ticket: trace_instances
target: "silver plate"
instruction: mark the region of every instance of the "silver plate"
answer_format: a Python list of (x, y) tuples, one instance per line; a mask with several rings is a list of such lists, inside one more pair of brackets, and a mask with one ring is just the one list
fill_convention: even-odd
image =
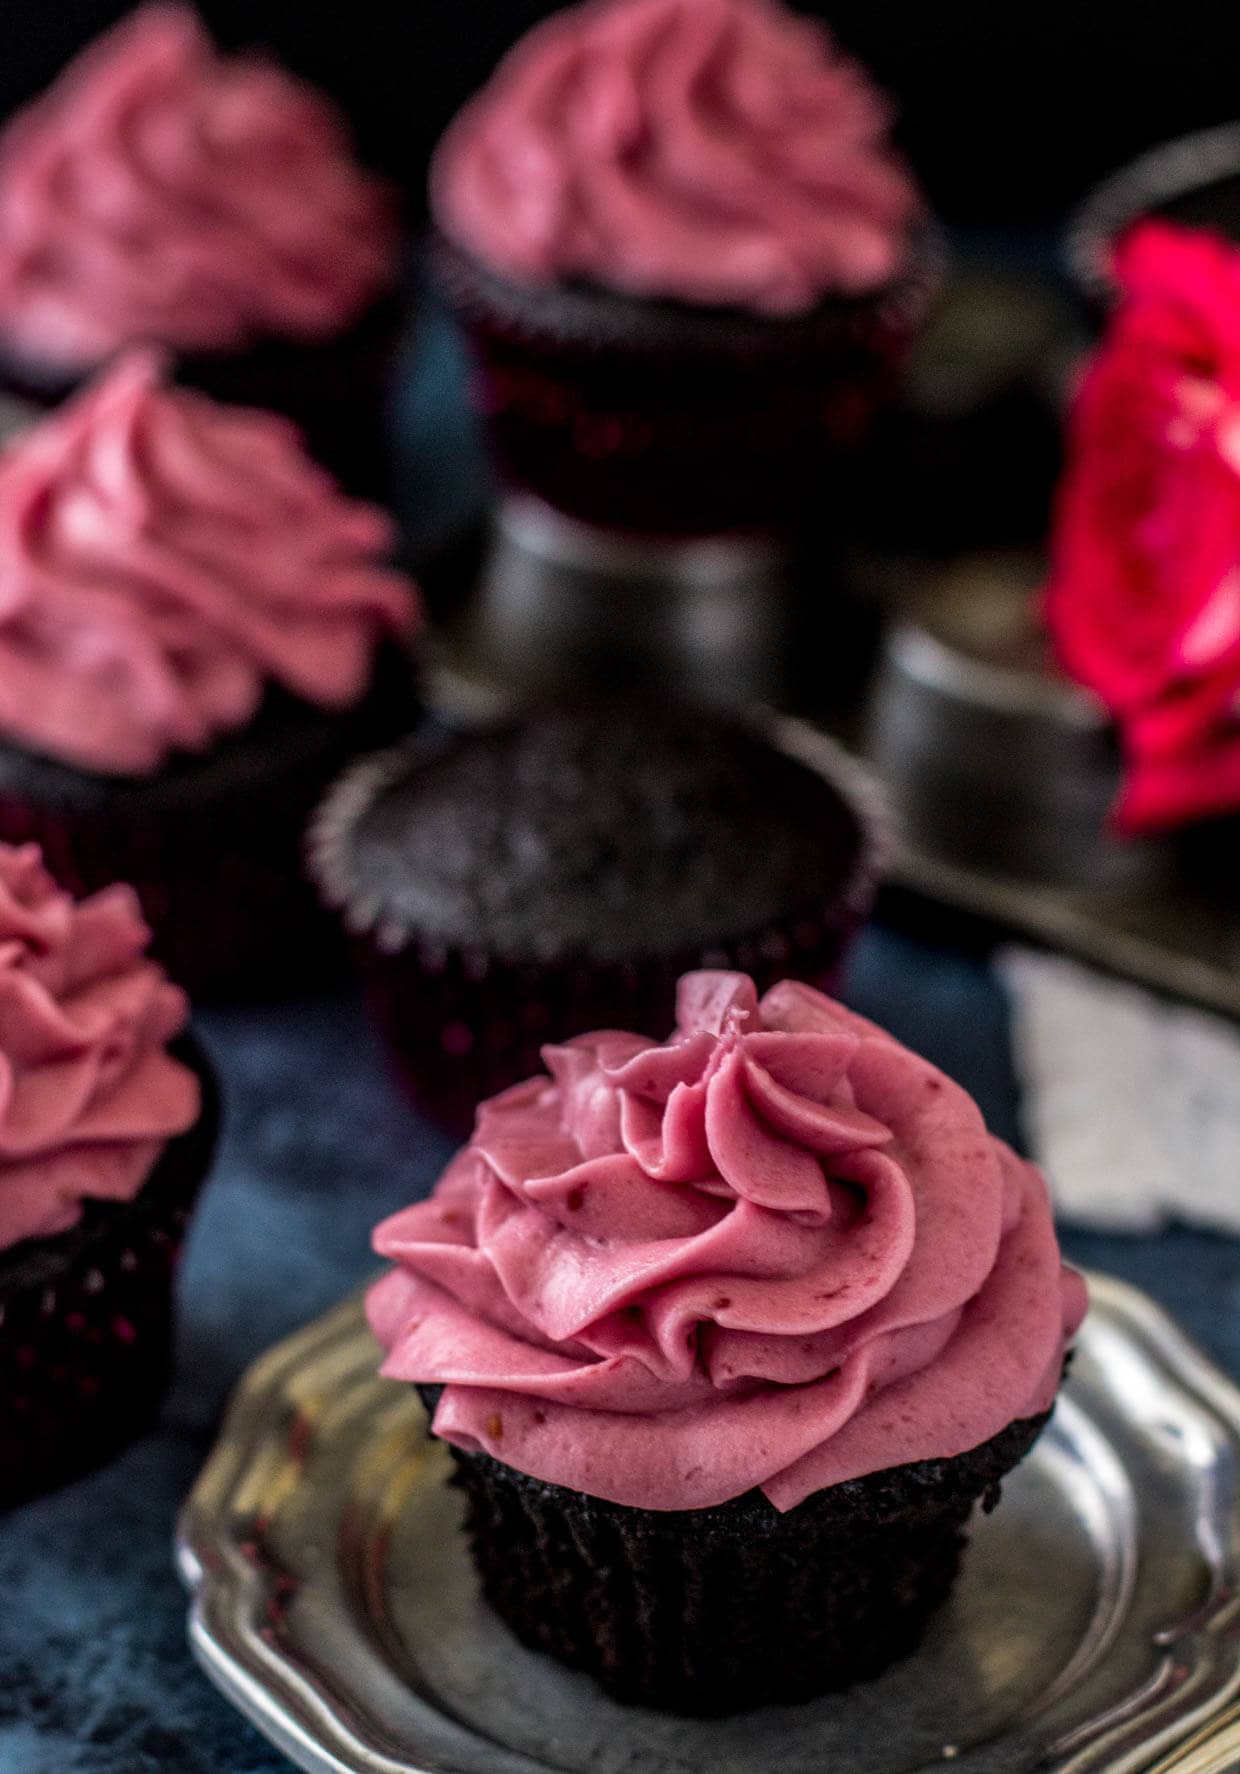
[(1093, 1300), (1064, 1397), (1035, 1451), (1008, 1481), (999, 1512), (977, 1522), (958, 1590), (918, 1654), (877, 1681), (821, 1702), (705, 1724), (631, 1710), (604, 1699), (591, 1683), (520, 1647), (478, 1601), (444, 1450), (424, 1439), (424, 1416), (411, 1388), (380, 1380), (358, 1295), (266, 1355), (244, 1381), (180, 1522), (180, 1564), (193, 1597), (190, 1638), (206, 1673), (300, 1767), (318, 1774), (877, 1774), (907, 1774), (950, 1765), (977, 1773), (1219, 1774), (1240, 1767), (1240, 1395), (1141, 1293), (1106, 1277), (1091, 1278)]

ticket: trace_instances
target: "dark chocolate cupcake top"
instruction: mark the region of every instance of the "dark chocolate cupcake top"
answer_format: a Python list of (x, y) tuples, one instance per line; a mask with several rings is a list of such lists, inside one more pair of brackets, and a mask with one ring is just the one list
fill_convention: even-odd
[(828, 775), (743, 725), (696, 709), (622, 700), (596, 708), (568, 703), (480, 733), (424, 737), (358, 767), (337, 789), (320, 819), (315, 850), (320, 878), (330, 898), (393, 950), (411, 941), (473, 948), (514, 961), (620, 960), (677, 954), (771, 929), (858, 893), (871, 872), (870, 833), (855, 804)]

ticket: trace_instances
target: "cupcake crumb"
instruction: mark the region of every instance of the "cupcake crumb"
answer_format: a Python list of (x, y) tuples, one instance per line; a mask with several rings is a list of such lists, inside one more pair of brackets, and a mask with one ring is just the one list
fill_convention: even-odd
[(502, 1442), (503, 1436), (503, 1425), (501, 1416), (497, 1413), (492, 1413), (486, 1420), (485, 1427), (487, 1435), (496, 1442)]

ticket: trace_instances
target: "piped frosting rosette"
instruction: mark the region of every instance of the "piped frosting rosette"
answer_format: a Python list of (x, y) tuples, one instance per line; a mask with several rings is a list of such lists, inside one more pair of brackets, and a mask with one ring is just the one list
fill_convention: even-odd
[(150, 934), (131, 890), (118, 884), (77, 903), (45, 871), (37, 848), (0, 845), (0, 1251), (27, 1238), (55, 1236), (78, 1222), (84, 1200), (128, 1201), (137, 1194), (169, 1139), (188, 1130), (198, 1116), (201, 1089), (193, 1072), (167, 1052), (167, 1043), (184, 1029), (189, 1013), (185, 995), (145, 953)]
[(278, 415), (220, 403), (169, 383), (160, 354), (137, 349), (17, 441), (0, 460), (0, 734), (63, 762), (100, 773), (141, 774), (155, 770), (175, 751), (198, 751), (252, 719), (272, 682), (324, 710), (344, 710), (364, 694), (380, 643), (412, 634), (420, 610), (412, 583), (389, 566), (396, 526), (381, 508), (346, 497), (327, 472), (310, 458), (294, 425)]
[(889, 109), (857, 64), (837, 50), (821, 27), (768, 0), (594, 0), (561, 11), (523, 38), (446, 134), (433, 163), (431, 198), (444, 233), (495, 272), (538, 283), (584, 279), (635, 295), (732, 306), (775, 316), (804, 313), (826, 294), (867, 295), (899, 275), (921, 203), (915, 184), (889, 145)]
[(0, 139), (0, 327), (10, 351), (71, 369), (86, 368), (132, 342), (158, 343), (180, 351), (235, 351), (270, 337), (314, 341), (343, 331), (396, 277), (398, 238), (389, 194), (354, 160), (342, 122), (328, 100), (259, 54), (218, 55), (191, 5), (152, 0), (87, 49), (51, 89), (15, 117)]
[(1061, 1264), (1043, 1177), (989, 1133), (968, 1094), (888, 1035), (807, 986), (786, 981), (759, 999), (745, 975), (701, 972), (681, 980), (676, 1033), (665, 1043), (608, 1031), (545, 1050), (550, 1075), (518, 1086), (480, 1108), (475, 1133), (428, 1199), (378, 1227), (375, 1248), (395, 1265), (370, 1291), (369, 1314), (391, 1378), (442, 1387), (433, 1429), (461, 1449), (486, 1452), (528, 1475), (630, 1506), (664, 1510), (712, 1507), (758, 1487), (782, 1511), (824, 1487), (904, 1463), (958, 1455), (1051, 1405), (1085, 1300), (1081, 1279)]

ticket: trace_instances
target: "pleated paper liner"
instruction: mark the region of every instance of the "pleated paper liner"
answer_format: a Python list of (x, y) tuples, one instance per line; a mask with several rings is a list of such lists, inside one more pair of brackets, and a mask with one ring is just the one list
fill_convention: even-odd
[(856, 441), (889, 388), (940, 284), (942, 248), (929, 230), (911, 244), (909, 266), (899, 281), (870, 298), (829, 298), (808, 316), (782, 320), (628, 297), (591, 287), (526, 288), (500, 278), (441, 238), (433, 246), (439, 281), (466, 328), (476, 367), (476, 394), (502, 478), (582, 521), (646, 535), (705, 535), (777, 531), (798, 527), (830, 497), (827, 473), (834, 452)]
[[(913, 1650), (953, 1587), (973, 1507), (995, 1508), (1003, 1476), (1029, 1452), (1048, 1414), (1014, 1422), (980, 1447), (954, 1458), (909, 1464), (828, 1488), (782, 1515), (756, 1490), (714, 1509), (660, 1512), (625, 1507), (527, 1477), (487, 1455), (453, 1451), (457, 1482), (468, 1499), (466, 1526), (485, 1598), (524, 1643), (594, 1677), (610, 1694), (624, 1701), (690, 1715), (721, 1715), (772, 1703), (800, 1702), (869, 1678)], [(421, 1388), (432, 1410), (437, 1388)]]
[(80, 1224), (50, 1239), (27, 1240), (0, 1255), (0, 1507), (10, 1506), (98, 1466), (141, 1432), (159, 1407), (170, 1374), (175, 1272), (186, 1228), (213, 1154), (219, 1118), (218, 1090), (211, 1067), (195, 1041), (186, 1035), (169, 1050), (196, 1072), (202, 1087), (202, 1110), (197, 1124), (168, 1144), (139, 1194), (130, 1202), (86, 1202)]

